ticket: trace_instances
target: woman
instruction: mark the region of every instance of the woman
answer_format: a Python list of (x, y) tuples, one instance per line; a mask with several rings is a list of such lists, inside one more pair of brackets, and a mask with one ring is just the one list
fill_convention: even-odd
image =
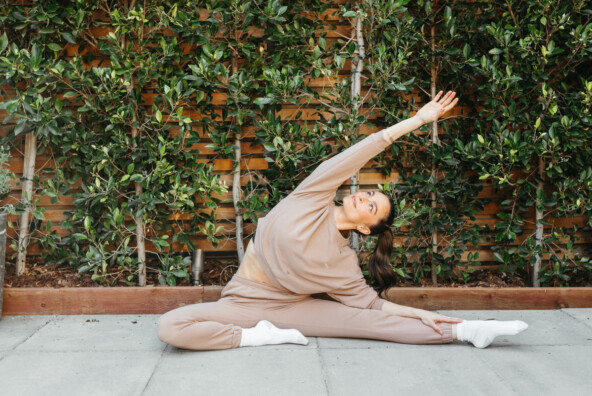
[[(394, 277), (389, 261), (392, 244), (391, 224), (394, 216), (393, 201), (380, 192), (359, 192), (345, 198), (342, 206), (336, 207), (333, 201), (337, 188), (369, 160), (384, 150), (395, 140), (427, 123), (433, 122), (456, 105), (455, 92), (449, 92), (443, 96), (441, 92), (414, 116), (368, 137), (322, 164), (292, 192), (259, 221), (255, 238), (249, 244), (237, 273), (222, 291), (221, 299), (216, 302), (191, 305), (170, 311), (161, 317), (158, 324), (159, 337), (162, 341), (183, 349), (208, 350), (286, 343), (308, 344), (305, 336), (363, 338), (415, 344), (449, 343), (455, 340), (468, 341), (480, 349), (488, 346), (496, 336), (517, 334), (527, 328), (526, 323), (519, 321), (464, 321), (436, 313), (395, 304), (384, 300), (364, 280), (356, 254), (348, 245), (348, 232), (355, 231), (367, 235), (379, 234), (377, 247), (370, 260), (370, 272), (380, 291), (385, 289)], [(317, 300), (309, 295), (324, 292), (337, 301)]]

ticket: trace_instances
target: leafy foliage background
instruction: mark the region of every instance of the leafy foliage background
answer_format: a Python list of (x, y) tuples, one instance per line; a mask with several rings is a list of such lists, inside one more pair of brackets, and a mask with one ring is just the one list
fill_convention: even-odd
[[(428, 99), (435, 72), (437, 90), (455, 89), (462, 97), (461, 110), (440, 123), (439, 144), (431, 144), (430, 126), (403, 138), (374, 160), (373, 167), (398, 182), (379, 186), (397, 197), (396, 244), (392, 264), (399, 275), (417, 280), (427, 277), (433, 263), (439, 278), (467, 279), (473, 265), (496, 263), (509, 272), (529, 270), (539, 254), (545, 262), (539, 279), (546, 285), (569, 285), (575, 277), (590, 276), (592, 169), (590, 110), (592, 98), (592, 7), (590, 2), (520, 1), (490, 2), (368, 0), (356, 2), (290, 1), (66, 1), (3, 2), (0, 6), (0, 70), (5, 131), (2, 145), (17, 153), (27, 132), (38, 136), (38, 152), (50, 162), (36, 175), (31, 231), (46, 263), (65, 263), (90, 272), (97, 281), (135, 283), (135, 217), (141, 217), (146, 227), (153, 272), (158, 270), (162, 282), (172, 285), (188, 275), (188, 252), (206, 243), (230, 249), (233, 223), (228, 196), (228, 174), (237, 169), (234, 141), (239, 136), (243, 143), (241, 213), (251, 234), (258, 218), (294, 188), (321, 161), (371, 133), (410, 116)], [(352, 98), (350, 65), (357, 52), (350, 25), (353, 18), (362, 19), (365, 49), (362, 95)], [(54, 207), (65, 206), (64, 217), (51, 220), (40, 200), (48, 198)], [(535, 210), (543, 211), (544, 238), (537, 243), (535, 236)], [(438, 232), (437, 251), (432, 250), (432, 233)], [(248, 168), (263, 157), (267, 165)], [(134, 191), (136, 181), (143, 187), (141, 195)], [(372, 239), (366, 239), (364, 249), (371, 249)]]

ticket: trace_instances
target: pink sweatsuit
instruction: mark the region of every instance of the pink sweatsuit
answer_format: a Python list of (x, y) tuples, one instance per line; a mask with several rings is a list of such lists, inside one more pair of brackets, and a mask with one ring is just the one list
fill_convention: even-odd
[[(264, 318), (280, 328), (296, 328), (306, 336), (361, 338), (416, 344), (447, 343), (452, 341), (451, 324), (439, 324), (444, 333), (440, 335), (417, 319), (400, 317), (382, 311), (383, 299), (365, 282), (356, 253), (348, 245), (349, 240), (342, 236), (335, 223), (333, 213), (335, 209), (334, 199), (337, 188), (372, 158), (383, 151), (390, 144), (381, 130), (323, 163), (288, 196), (279, 203), (258, 223), (255, 241), (250, 243), (246, 254), (253, 254), (272, 285), (251, 280), (235, 275), (222, 291), (221, 299), (216, 302), (197, 304), (176, 309), (165, 314), (159, 320), (159, 336), (162, 341), (183, 349), (206, 350), (236, 348), (240, 344), (242, 328), (250, 328)], [(316, 299), (309, 295), (325, 292), (336, 301)]]

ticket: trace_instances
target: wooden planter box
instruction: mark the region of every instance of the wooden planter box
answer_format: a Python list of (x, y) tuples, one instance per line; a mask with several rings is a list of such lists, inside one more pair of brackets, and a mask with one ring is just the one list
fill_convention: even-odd
[[(101, 314), (160, 314), (181, 306), (197, 303), (215, 301), (219, 298), (222, 286), (206, 286), (204, 287), (139, 287), (49, 288), (4, 288), (4, 315), (48, 315)], [(431, 310), (481, 310), (587, 308), (592, 308), (592, 288), (392, 288), (387, 293), (387, 298), (395, 303)]]

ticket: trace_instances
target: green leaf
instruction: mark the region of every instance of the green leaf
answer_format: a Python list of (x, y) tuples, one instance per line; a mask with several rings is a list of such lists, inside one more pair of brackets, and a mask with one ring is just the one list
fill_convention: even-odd
[(8, 46), (8, 39), (6, 33), (5, 33), (1, 36), (0, 37), (0, 53), (4, 52), (4, 51)]
[(78, 273), (84, 273), (86, 272), (92, 268), (92, 265), (83, 265), (85, 266), (81, 266), (78, 270)]
[(73, 36), (72, 38), (72, 34), (67, 32), (63, 32), (62, 35), (62, 36), (65, 40), (71, 44), (76, 44), (76, 39), (75, 41)]
[(271, 103), (273, 100), (273, 98), (269, 97), (259, 97), (261, 98), (257, 98), (254, 100), (254, 104), (255, 104), (262, 107), (263, 105)]
[(196, 94), (196, 103), (198, 103), (202, 101), (205, 96), (205, 93), (202, 91), (198, 91)]
[(496, 260), (501, 263), (504, 263), (504, 259), (502, 257), (498, 252), (494, 252), (493, 254)]
[(46, 45), (53, 51), (61, 51), (62, 47), (57, 44), (53, 43), (50, 43)]
[(156, 114), (155, 112), (155, 117), (158, 122), (160, 123), (162, 120), (162, 112), (161, 114), (160, 110), (157, 110)]
[(313, 55), (315, 59), (318, 59), (321, 55), (321, 51), (319, 47), (320, 46), (315, 46), (313, 50)]
[(26, 120), (20, 120), (17, 124), (14, 130), (14, 134), (17, 135), (21, 134), (25, 129), (27, 125), (27, 124)]
[(470, 55), (470, 48), (469, 44), (465, 44), (463, 48), (463, 54), (466, 59), (468, 59)]
[(489, 53), (493, 55), (498, 55), (502, 53), (503, 51), (501, 49), (497, 48), (494, 48), (490, 50)]

